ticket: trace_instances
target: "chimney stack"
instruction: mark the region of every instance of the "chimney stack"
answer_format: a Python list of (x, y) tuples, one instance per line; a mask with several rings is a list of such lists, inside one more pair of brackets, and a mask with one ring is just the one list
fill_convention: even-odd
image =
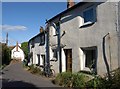
[(41, 34), (44, 30), (42, 26), (40, 26), (40, 32)]
[(16, 51), (18, 51), (18, 41), (16, 44)]
[(75, 4), (74, 0), (67, 0), (67, 8), (70, 8), (75, 5)]

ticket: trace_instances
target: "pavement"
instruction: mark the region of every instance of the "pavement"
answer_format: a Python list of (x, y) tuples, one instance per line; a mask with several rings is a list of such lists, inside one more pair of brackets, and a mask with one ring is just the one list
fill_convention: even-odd
[(59, 87), (59, 86), (52, 84), (52, 82), (48, 79), (41, 76), (34, 75), (27, 71), (22, 67), (22, 63), (18, 62), (20, 63), (17, 63), (11, 64), (4, 68), (2, 72), (1, 71), (2, 77), (0, 75), (0, 82), (3, 82), (1, 83), (3, 84), (0, 83), (0, 87), (4, 88), (9, 87), (16, 88), (21, 87), (23, 88), (28, 87), (32, 88), (31, 87), (35, 89), (35, 88), (37, 89), (41, 88), (40, 89), (45, 87), (49, 87), (49, 88), (51, 87), (52, 89), (55, 88)]

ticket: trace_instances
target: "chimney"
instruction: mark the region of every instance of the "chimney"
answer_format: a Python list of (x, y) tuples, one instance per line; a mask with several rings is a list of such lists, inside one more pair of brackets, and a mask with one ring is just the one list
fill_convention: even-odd
[(70, 8), (75, 5), (75, 4), (74, 0), (67, 0), (67, 8)]
[(18, 41), (16, 44), (16, 51), (18, 51)]
[(40, 26), (40, 32), (41, 34), (44, 30), (42, 26)]

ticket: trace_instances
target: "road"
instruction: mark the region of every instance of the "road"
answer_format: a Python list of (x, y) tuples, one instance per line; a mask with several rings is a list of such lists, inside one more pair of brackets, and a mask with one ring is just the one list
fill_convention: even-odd
[[(40, 76), (34, 75), (30, 73), (24, 69), (23, 70), (22, 63), (14, 63), (16, 64), (11, 64), (4, 68), (4, 70), (2, 72), (2, 85), (3, 89), (5, 87), (15, 87), (13, 88), (17, 87), (15, 88), (20, 87), (33, 87), (37, 89), (39, 88), (42, 89), (39, 87), (53, 87), (51, 88), (59, 87), (59, 86), (52, 84), (50, 80), (46, 78), (44, 78)], [(1, 78), (0, 80), (1, 82)]]

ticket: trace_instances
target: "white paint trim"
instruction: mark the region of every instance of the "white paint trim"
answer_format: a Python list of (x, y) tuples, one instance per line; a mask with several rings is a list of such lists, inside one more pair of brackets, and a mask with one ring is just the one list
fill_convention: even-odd
[(43, 65), (43, 62), (44, 58), (43, 60), (42, 55), (40, 55), (40, 65)]
[(79, 47), (80, 52), (79, 50), (80, 54), (80, 68), (82, 71), (85, 67), (85, 55), (82, 49), (80, 48)]
[(50, 60), (54, 58), (53, 57), (54, 54), (51, 47), (50, 48)]
[(64, 50), (62, 48), (62, 72), (65, 72), (66, 70), (66, 58)]

